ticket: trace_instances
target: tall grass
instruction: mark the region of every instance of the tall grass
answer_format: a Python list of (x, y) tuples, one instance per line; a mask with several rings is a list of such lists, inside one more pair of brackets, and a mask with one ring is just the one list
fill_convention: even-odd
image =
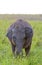
[[(34, 32), (32, 43), (29, 56), (27, 57), (26, 57), (21, 58), (23, 57), (18, 58), (20, 57), (14, 58), (14, 56), (11, 49), (11, 45), (8, 39), (5, 35), (6, 35), (7, 29), (12, 23), (13, 22), (15, 21), (10, 20), (12, 21), (6, 20), (0, 20), (0, 65), (42, 65), (42, 21), (36, 21), (38, 22), (31, 21), (29, 22), (33, 28), (33, 32)], [(25, 54), (25, 53), (24, 52), (24, 54)]]

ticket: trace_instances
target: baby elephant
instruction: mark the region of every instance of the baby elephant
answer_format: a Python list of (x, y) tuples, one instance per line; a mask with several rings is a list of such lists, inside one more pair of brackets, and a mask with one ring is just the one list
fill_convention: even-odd
[(27, 56), (30, 50), (31, 44), (32, 42), (33, 32), (32, 28), (30, 24), (21, 19), (18, 20), (10, 26), (6, 35), (10, 41), (12, 46), (12, 50), (15, 55), (19, 55), (22, 51), (23, 47), (25, 50)]

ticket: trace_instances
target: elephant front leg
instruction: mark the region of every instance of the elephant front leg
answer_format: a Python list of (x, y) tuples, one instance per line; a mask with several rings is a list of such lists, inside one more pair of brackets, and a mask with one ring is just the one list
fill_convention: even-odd
[(27, 45), (26, 49), (25, 47), (26, 56), (29, 54), (31, 46), (31, 42), (30, 41)]
[(26, 57), (28, 55), (30, 50), (30, 46), (29, 46), (26, 48), (25, 49)]
[(12, 43), (12, 51), (14, 55), (15, 53), (15, 47)]

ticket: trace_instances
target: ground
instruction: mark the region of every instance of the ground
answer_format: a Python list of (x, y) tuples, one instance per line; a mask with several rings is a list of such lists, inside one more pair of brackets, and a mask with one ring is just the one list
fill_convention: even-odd
[[(7, 37), (5, 36), (8, 28), (13, 21), (13, 20), (9, 21), (11, 20), (0, 20), (0, 65), (42, 65), (42, 21), (30, 21), (28, 22), (32, 25), (34, 34), (32, 43), (30, 53), (28, 57), (23, 56), (25, 57), (21, 57), (19, 58), (20, 57), (14, 58), (14, 56), (12, 52), (11, 45)], [(24, 49), (23, 51), (24, 55), (25, 55)], [(14, 21), (15, 21), (16, 20), (14, 20)]]

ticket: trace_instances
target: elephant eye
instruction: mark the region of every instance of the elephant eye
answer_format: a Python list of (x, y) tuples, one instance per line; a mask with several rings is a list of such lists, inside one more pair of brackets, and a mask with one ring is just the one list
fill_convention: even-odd
[(14, 43), (16, 41), (16, 37), (14, 35), (13, 37)]

